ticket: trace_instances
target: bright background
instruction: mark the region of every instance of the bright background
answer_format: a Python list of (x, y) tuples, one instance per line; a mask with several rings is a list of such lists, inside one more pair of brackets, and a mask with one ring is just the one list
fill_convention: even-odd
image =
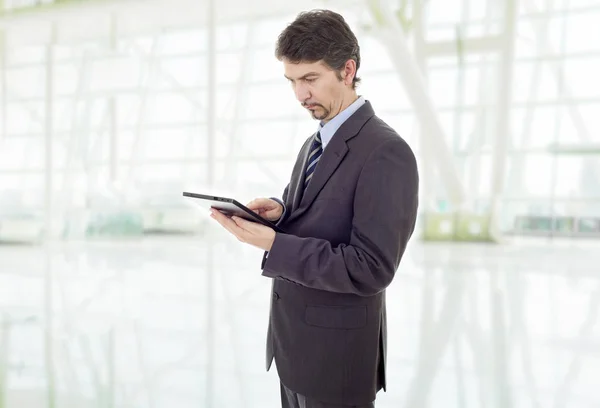
[(215, 192), (247, 201), (258, 196), (281, 196), (300, 146), (318, 127), (296, 100), (273, 53), (277, 36), (302, 10), (329, 8), (342, 13), (358, 36), (362, 57), (360, 94), (370, 100), (379, 116), (408, 141), (417, 155), (421, 179), (419, 224), (388, 294), (389, 334), (389, 391), (378, 396), (378, 407), (599, 407), (600, 345), (600, 79), (600, 0), (333, 0), (327, 1), (217, 0), (0, 0), (0, 408), (86, 407), (278, 407), (278, 376), (264, 371), (264, 354), (271, 281), (260, 276), (261, 251), (238, 242), (219, 228), (195, 202), (182, 198), (181, 191)]

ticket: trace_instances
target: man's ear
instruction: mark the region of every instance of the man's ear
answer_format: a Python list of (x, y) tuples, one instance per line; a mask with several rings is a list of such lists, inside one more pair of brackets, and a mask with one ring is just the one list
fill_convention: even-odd
[(351, 85), (356, 74), (356, 63), (354, 60), (350, 59), (346, 63), (344, 67), (342, 77), (345, 85)]

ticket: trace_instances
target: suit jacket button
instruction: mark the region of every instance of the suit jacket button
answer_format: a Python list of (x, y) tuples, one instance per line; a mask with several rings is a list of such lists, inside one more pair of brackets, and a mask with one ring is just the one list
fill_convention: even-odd
[(273, 296), (274, 300), (276, 300), (280, 299), (280, 297), (278, 293), (277, 292), (273, 292)]

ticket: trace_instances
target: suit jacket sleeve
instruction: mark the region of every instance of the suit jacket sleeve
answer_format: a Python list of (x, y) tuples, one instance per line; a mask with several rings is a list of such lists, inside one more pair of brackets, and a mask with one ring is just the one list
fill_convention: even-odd
[[(283, 202), (280, 198), (272, 197), (270, 198), (276, 201), (281, 205), (282, 205), (283, 209), (282, 215), (280, 217), (276, 222), (275, 220), (275, 225), (279, 226), (285, 219), (288, 212), (287, 213), (287, 208), (284, 201), (287, 200), (287, 195), (289, 188), (289, 183), (284, 190), (283, 197)], [(266, 251), (263, 255), (263, 259), (262, 261), (261, 268), (264, 267), (264, 264), (270, 252)]]
[(349, 243), (334, 247), (328, 240), (277, 233), (268, 258), (264, 264), (263, 276), (288, 280), (307, 287), (334, 292), (355, 294), (369, 296), (380, 292), (390, 284), (397, 269), (409, 239), (414, 230), (418, 204), (418, 171), (413, 153), (405, 142), (398, 138), (383, 143), (371, 153), (364, 166), (358, 180), (355, 196), (351, 236)]
[(284, 192), (281, 199), (275, 197), (271, 197), (271, 199), (275, 200), (277, 202), (281, 205), (282, 205), (283, 209), (282, 215), (280, 217), (275, 223), (278, 225), (282, 223), (285, 219), (288, 212), (287, 213), (287, 208), (285, 202), (287, 199), (287, 195), (289, 188), (289, 183), (284, 190)]

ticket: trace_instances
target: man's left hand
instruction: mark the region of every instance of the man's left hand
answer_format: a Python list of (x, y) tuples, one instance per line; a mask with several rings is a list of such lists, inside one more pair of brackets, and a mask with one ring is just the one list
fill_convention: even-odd
[(211, 209), (211, 217), (218, 221), (221, 225), (237, 238), (241, 242), (249, 244), (266, 251), (270, 251), (275, 239), (276, 234), (274, 230), (264, 225), (246, 220), (236, 216), (230, 218), (215, 209)]

